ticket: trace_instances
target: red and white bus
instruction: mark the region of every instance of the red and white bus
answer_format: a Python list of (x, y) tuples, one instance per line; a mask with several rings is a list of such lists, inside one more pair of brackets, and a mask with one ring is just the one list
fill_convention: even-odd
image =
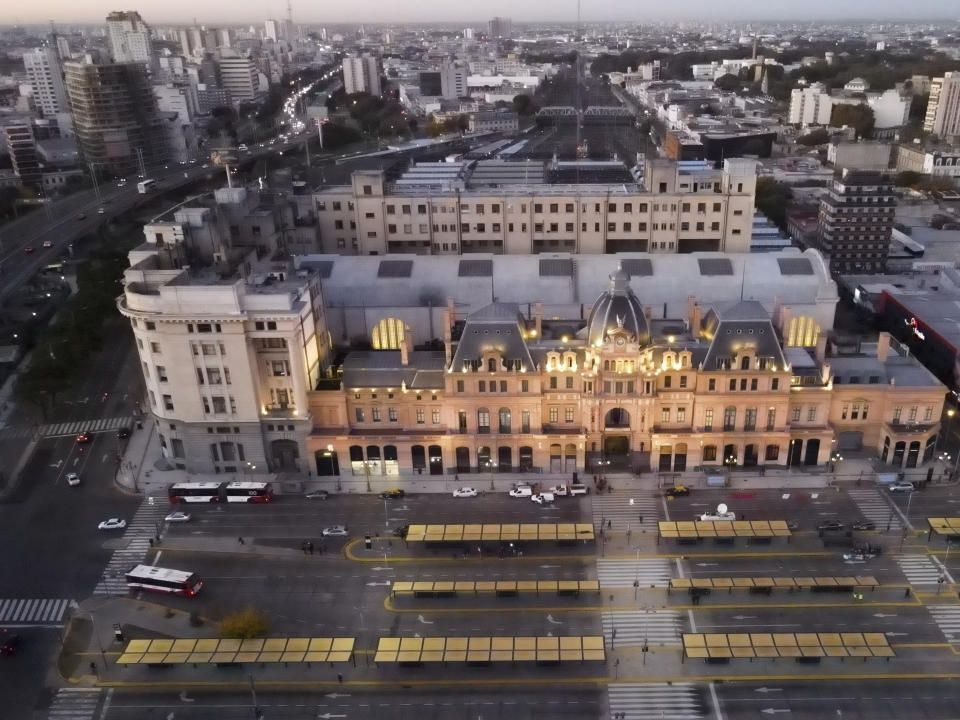
[(194, 573), (145, 565), (137, 565), (126, 574), (127, 585), (130, 590), (145, 590), (153, 592), (159, 592), (189, 597), (195, 597), (203, 586), (203, 581)]
[(238, 481), (227, 483), (225, 489), (226, 502), (267, 503), (273, 500), (273, 491), (272, 484), (267, 482), (251, 482)]
[(172, 484), (168, 490), (168, 495), (170, 503), (212, 503), (221, 501), (224, 483), (210, 482), (187, 482)]

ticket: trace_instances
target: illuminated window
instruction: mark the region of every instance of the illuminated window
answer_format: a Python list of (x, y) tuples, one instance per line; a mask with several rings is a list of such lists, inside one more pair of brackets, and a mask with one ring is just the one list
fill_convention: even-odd
[(820, 331), (820, 327), (814, 319), (808, 316), (799, 316), (791, 319), (788, 330), (787, 345), (792, 346), (812, 347), (816, 346)]
[(405, 338), (406, 328), (403, 322), (396, 318), (383, 318), (374, 328), (372, 334), (372, 345), (375, 350), (396, 350), (400, 348), (400, 344)]

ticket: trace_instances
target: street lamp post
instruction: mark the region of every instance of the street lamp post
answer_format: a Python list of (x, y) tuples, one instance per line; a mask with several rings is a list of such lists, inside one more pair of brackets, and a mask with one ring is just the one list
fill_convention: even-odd
[(494, 473), (497, 466), (496, 462), (495, 462), (490, 459), (488, 459), (484, 464), (488, 471), (490, 475), (490, 490), (493, 491), (495, 490), (494, 479)]
[(366, 482), (366, 490), (368, 493), (372, 491), (371, 489), (370, 474), (369, 460), (364, 461), (363, 465)]

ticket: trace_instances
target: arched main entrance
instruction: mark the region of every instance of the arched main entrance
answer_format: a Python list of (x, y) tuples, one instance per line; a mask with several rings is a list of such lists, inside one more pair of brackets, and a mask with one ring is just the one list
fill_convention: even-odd
[(603, 467), (605, 471), (610, 470), (615, 470), (622, 471), (631, 469), (631, 450), (629, 437), (624, 435), (604, 436), (603, 447)]
[(613, 408), (606, 413), (604, 423), (605, 427), (609, 428), (614, 427), (630, 427), (630, 417), (629, 412), (622, 408), (616, 407), (618, 408)]
[(284, 439), (272, 440), (270, 444), (271, 458), (271, 465), (274, 470), (280, 472), (294, 472), (298, 470), (299, 448), (297, 442), (293, 440)]

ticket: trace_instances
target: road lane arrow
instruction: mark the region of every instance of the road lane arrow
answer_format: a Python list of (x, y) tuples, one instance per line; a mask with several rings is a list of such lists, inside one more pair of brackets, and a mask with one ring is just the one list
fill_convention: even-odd
[(753, 616), (735, 615), (737, 616), (732, 616), (732, 619), (738, 620), (755, 619), (759, 616)]
[(182, 702), (189, 703), (195, 702), (195, 699), (191, 698), (188, 697), (186, 692), (185, 690), (180, 693), (179, 698)]
[(780, 713), (790, 713), (791, 711), (790, 709), (772, 708), (765, 708), (760, 711), (764, 714), (768, 715), (772, 715)]
[(552, 615), (548, 614), (546, 618), (548, 622), (549, 622), (553, 624), (562, 624), (562, 622), (555, 619), (554, 619)]
[(329, 720), (333, 718), (345, 718), (348, 716), (345, 714), (332, 714), (328, 712), (326, 713), (317, 715), (318, 720)]
[(872, 617), (879, 618), (897, 617), (897, 614), (895, 614), (875, 613)]
[(898, 636), (905, 636), (909, 634), (907, 633), (895, 632), (885, 632), (884, 634), (887, 636), (893, 637)]
[(335, 699), (343, 697), (351, 697), (351, 694), (346, 694), (334, 692), (330, 693), (324, 695), (324, 697)]
[(371, 568), (371, 570), (376, 571), (393, 571), (394, 569), (390, 567), (378, 567), (380, 566)]
[(783, 690), (780, 688), (775, 688), (761, 687), (755, 689), (755, 692), (763, 693), (764, 694), (772, 692), (779, 692)]
[(382, 582), (369, 582), (365, 584), (370, 587), (381, 586), (387, 586), (387, 587), (391, 586), (391, 581), (386, 581)]
[(705, 567), (716, 566), (720, 563), (697, 563), (695, 564), (699, 567)]
[(551, 565), (548, 564), (544, 565), (540, 565), (539, 568), (542, 569), (552, 569), (562, 567), (559, 565)]
[(433, 623), (435, 622), (426, 620), (424, 616), (422, 614), (417, 616), (417, 619), (420, 623), (425, 624), (435, 624)]

